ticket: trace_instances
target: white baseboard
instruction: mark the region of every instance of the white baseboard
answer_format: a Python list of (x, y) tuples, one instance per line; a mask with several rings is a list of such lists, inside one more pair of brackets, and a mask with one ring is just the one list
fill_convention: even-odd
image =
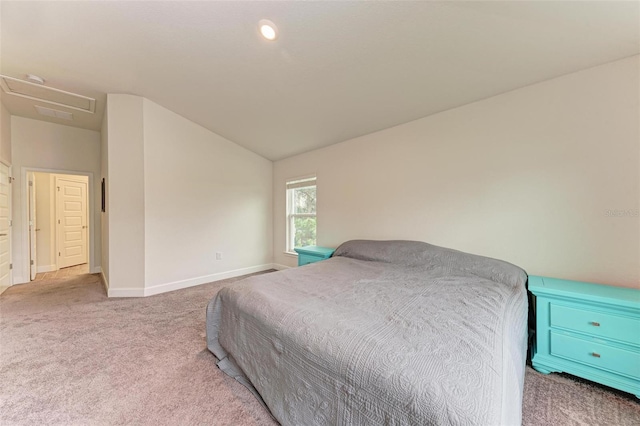
[(111, 288), (103, 274), (103, 280), (107, 289), (108, 297), (142, 297), (155, 295), (168, 292), (217, 281), (272, 269), (276, 269), (273, 264), (264, 264), (251, 267), (238, 269), (199, 277), (162, 284), (144, 288)]
[(289, 269), (292, 267), (280, 264), (274, 263), (272, 264), (272, 268), (278, 270), (278, 271), (282, 270)]
[(57, 270), (55, 264), (51, 264), (53, 265), (45, 265), (37, 266), (37, 273), (43, 273), (55, 271)]
[(149, 296), (185, 288), (221, 280), (272, 269), (273, 264), (266, 264), (219, 273), (199, 277), (152, 286), (144, 289), (144, 296)]
[(97, 267), (93, 267), (90, 271), (91, 274), (101, 274), (102, 272), (102, 270), (100, 266), (95, 266)]
[(108, 287), (107, 294), (109, 298), (116, 297), (143, 297), (145, 296), (143, 288), (123, 288), (119, 289), (109, 288)]

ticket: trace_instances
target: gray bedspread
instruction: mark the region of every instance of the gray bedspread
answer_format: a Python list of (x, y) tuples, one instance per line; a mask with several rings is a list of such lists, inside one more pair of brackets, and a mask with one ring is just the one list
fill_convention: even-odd
[(412, 241), (352, 241), (342, 244), (330, 259), (302, 267), (251, 277), (222, 289), (207, 307), (207, 343), (222, 370), (242, 382), (261, 398), (276, 419), (283, 425), (411, 425), (446, 424), (479, 425), (520, 424), (526, 351), (527, 319), (526, 274), (522, 269), (505, 262)]

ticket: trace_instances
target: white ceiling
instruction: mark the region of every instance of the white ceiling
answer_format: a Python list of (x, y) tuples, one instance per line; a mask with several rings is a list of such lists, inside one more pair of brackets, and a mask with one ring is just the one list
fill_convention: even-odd
[[(639, 2), (536, 1), (532, 2), (224, 2), (13, 2), (1, 1), (0, 73), (22, 79), (28, 72), (45, 78), (50, 86), (97, 98), (97, 114), (74, 113), (74, 126), (100, 130), (106, 93), (128, 93), (144, 96), (272, 161), (392, 126), (553, 77), (640, 53)], [(3, 102), (12, 114), (44, 119), (34, 113), (33, 102), (4, 94)], [(261, 39), (256, 30), (259, 19), (270, 19), (279, 26), (280, 36), (274, 43)]]

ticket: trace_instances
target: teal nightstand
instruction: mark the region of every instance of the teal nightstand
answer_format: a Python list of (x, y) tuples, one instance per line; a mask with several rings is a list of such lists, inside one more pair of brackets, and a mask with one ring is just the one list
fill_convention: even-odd
[(335, 249), (328, 248), (315, 246), (304, 246), (306, 247), (294, 248), (294, 249), (298, 254), (298, 266), (301, 266), (312, 263), (327, 259), (332, 255)]
[(529, 276), (529, 289), (536, 297), (536, 338), (534, 343), (532, 363), (534, 368), (541, 373), (564, 372), (631, 393), (640, 398), (640, 290), (535, 276)]

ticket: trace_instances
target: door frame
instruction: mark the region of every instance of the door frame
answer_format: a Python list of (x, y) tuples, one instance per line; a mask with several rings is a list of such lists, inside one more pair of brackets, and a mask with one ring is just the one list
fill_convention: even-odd
[(27, 218), (29, 249), (29, 260), (34, 262), (32, 265), (29, 261), (29, 280), (35, 280), (37, 272), (37, 254), (36, 219), (36, 184), (35, 173), (31, 172), (27, 172)]
[[(11, 181), (8, 186), (9, 190), (9, 224), (10, 222), (9, 231), (9, 260), (10, 264), (9, 279), (9, 286), (14, 286), (13, 255), (13, 209), (14, 205), (13, 200), (13, 183), (14, 181), (12, 173), (12, 165), (7, 163), (4, 161), (0, 161), (2, 164), (8, 168), (8, 174)], [(27, 230), (28, 228), (28, 222), (27, 224)], [(27, 216), (28, 218), (28, 211)], [(26, 178), (26, 172), (25, 175)]]
[[(22, 229), (22, 248), (21, 253), (23, 261), (21, 274), (24, 279), (29, 276), (29, 261), (30, 257), (29, 252), (30, 248), (28, 234), (28, 187), (27, 172), (74, 175), (88, 176), (88, 205), (89, 227), (87, 246), (89, 253), (89, 267), (90, 273), (101, 273), (100, 267), (96, 267), (96, 260), (95, 255), (96, 251), (95, 242), (95, 201), (94, 174), (91, 172), (57, 169), (41, 168), (21, 166), (21, 186), (20, 190), (22, 195), (21, 205)], [(56, 267), (58, 262), (56, 256)], [(25, 283), (31, 282), (28, 279)]]

